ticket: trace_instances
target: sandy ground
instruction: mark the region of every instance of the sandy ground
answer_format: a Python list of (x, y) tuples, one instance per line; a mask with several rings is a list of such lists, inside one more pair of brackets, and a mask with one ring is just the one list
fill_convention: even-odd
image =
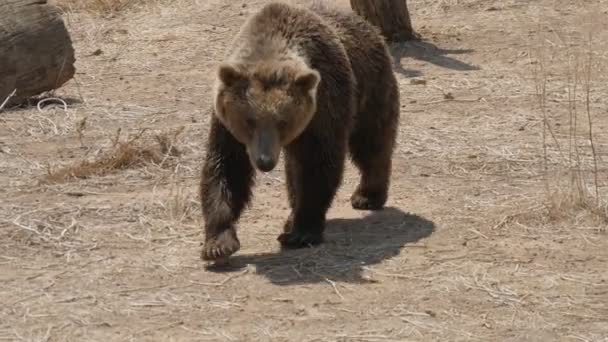
[[(178, 0), (146, 4), (106, 18), (76, 10), (65, 14), (77, 53), (77, 76), (55, 94), (69, 101), (67, 111), (60, 106), (17, 108), (0, 113), (0, 340), (53, 341), (527, 341), (608, 341), (608, 242), (605, 214), (597, 205), (578, 205), (570, 199), (569, 176), (563, 172), (574, 159), (578, 178), (594, 192), (594, 165), (588, 138), (587, 102), (593, 123), (600, 200), (606, 200), (608, 153), (608, 78), (608, 1), (428, 0), (410, 1), (414, 24), (426, 41), (392, 46), (402, 98), (400, 136), (394, 159), (393, 184), (387, 209), (373, 214), (350, 209), (349, 197), (358, 181), (356, 170), (349, 164), (343, 185), (330, 212), (326, 244), (314, 249), (280, 252), (276, 238), (288, 213), (282, 165), (266, 176), (259, 176), (253, 204), (239, 222), (242, 249), (234, 258), (235, 270), (221, 273), (208, 270), (199, 258), (202, 228), (197, 187), (208, 123), (212, 69), (244, 19), (267, 1)], [(124, 140), (147, 128), (140, 138), (153, 144), (153, 135), (180, 132), (174, 143), (182, 154), (104, 175), (55, 184), (41, 182), (49, 171), (95, 158), (108, 151), (119, 127)], [(591, 55), (592, 72), (584, 72)], [(543, 107), (538, 101), (544, 85)], [(589, 84), (589, 102), (584, 91)]]

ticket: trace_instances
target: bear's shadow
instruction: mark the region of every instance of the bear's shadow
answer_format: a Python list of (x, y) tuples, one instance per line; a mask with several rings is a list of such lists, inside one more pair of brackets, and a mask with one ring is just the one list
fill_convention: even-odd
[(434, 223), (417, 215), (406, 213), (399, 209), (390, 207), (380, 211), (373, 212), (360, 219), (332, 219), (327, 221), (325, 236), (325, 243), (317, 247), (294, 250), (285, 250), (269, 253), (249, 255), (245, 254), (237, 254), (231, 258), (230, 267), (223, 271), (235, 271), (253, 264), (256, 274), (265, 276), (275, 285), (290, 285), (330, 281), (359, 283), (368, 281), (362, 274), (366, 266), (377, 264), (398, 255), (405, 245), (414, 243), (432, 234), (435, 228)]
[(390, 50), (393, 60), (395, 72), (399, 73), (409, 78), (422, 76), (422, 72), (417, 70), (407, 69), (403, 67), (402, 58), (411, 58), (416, 60), (423, 61), (445, 68), (458, 71), (471, 71), (480, 70), (480, 67), (459, 60), (448, 55), (460, 55), (475, 52), (471, 49), (447, 49), (441, 48), (429, 41), (423, 40), (417, 40), (400, 43), (394, 43), (390, 45)]

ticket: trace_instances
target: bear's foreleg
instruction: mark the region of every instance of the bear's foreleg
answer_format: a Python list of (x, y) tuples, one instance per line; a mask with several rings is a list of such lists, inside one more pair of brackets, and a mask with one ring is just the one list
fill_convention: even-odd
[(336, 142), (313, 143), (313, 139), (301, 141), (288, 148), (285, 155), (286, 163), (287, 188), (292, 211), (284, 226), (284, 231), (278, 238), (283, 248), (298, 248), (318, 245), (323, 242), (323, 234), (325, 226), (326, 214), (331, 205), (342, 179), (345, 157), (345, 144), (338, 138)]
[(240, 144), (218, 120), (214, 117), (211, 124), (201, 182), (201, 195), (203, 214), (205, 221), (205, 242), (201, 256), (203, 260), (220, 260), (228, 257), (240, 249), (240, 243), (237, 236), (235, 225), (244, 209), (251, 199), (251, 190), (254, 180), (254, 171), (251, 165), (244, 145)]

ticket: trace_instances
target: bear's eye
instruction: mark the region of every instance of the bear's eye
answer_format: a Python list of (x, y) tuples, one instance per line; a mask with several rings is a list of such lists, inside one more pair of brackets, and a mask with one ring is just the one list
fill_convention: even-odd
[(247, 118), (246, 121), (247, 126), (251, 128), (254, 128), (256, 125), (256, 123), (254, 119), (252, 118)]

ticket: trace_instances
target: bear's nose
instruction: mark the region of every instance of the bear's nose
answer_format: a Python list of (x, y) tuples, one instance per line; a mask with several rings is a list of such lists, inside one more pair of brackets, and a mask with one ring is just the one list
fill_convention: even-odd
[(259, 170), (264, 172), (268, 172), (272, 170), (275, 166), (275, 162), (273, 158), (271, 156), (262, 154), (256, 160), (256, 164)]

